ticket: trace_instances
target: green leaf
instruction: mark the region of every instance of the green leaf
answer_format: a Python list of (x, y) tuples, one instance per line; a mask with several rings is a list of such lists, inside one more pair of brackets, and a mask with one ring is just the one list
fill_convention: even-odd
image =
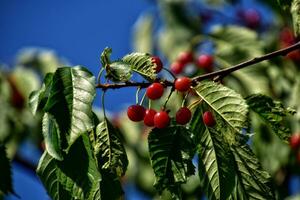
[(233, 158), (231, 154), (230, 146), (225, 142), (222, 135), (217, 130), (212, 128), (208, 128), (203, 124), (202, 119), (202, 110), (199, 106), (195, 112), (194, 112), (192, 121), (191, 122), (191, 130), (195, 135), (195, 141), (198, 145), (199, 160), (198, 164), (198, 168), (201, 184), (209, 200), (210, 199), (228, 199), (234, 187), (235, 177), (235, 173), (232, 168)]
[[(242, 132), (242, 129), (247, 128), (247, 123), (248, 107), (245, 100), (241, 97), (242, 96), (231, 89), (219, 84), (212, 81), (207, 81), (205, 82), (201, 82), (196, 86), (194, 88), (196, 92), (211, 109), (221, 118), (232, 131), (232, 132), (236, 134)], [(231, 141), (233, 138), (226, 137)]]
[(51, 114), (47, 113), (45, 113), (43, 117), (42, 124), (42, 131), (45, 143), (45, 146), (48, 153), (54, 158), (58, 160), (63, 160), (63, 152), (61, 148), (61, 142), (62, 142), (60, 138), (60, 131), (57, 123), (55, 119)]
[(133, 39), (134, 37), (133, 43), (134, 49), (136, 52), (151, 53), (153, 52), (153, 43), (154, 45), (153, 39), (153, 35), (152, 37), (153, 32), (153, 28), (154, 16), (151, 14), (148, 13), (141, 16), (140, 16), (134, 27), (134, 34)]
[(14, 193), (13, 189), (12, 180), (11, 168), (9, 159), (7, 157), (6, 149), (4, 145), (0, 144), (0, 173), (0, 196), (1, 198), (1, 193), (3, 194)]
[(37, 168), (37, 173), (43, 183), (49, 194), (52, 199), (80, 199), (84, 200), (88, 199), (95, 199), (96, 194), (101, 192), (100, 191), (99, 183), (101, 179), (101, 175), (97, 168), (97, 163), (93, 156), (92, 151), (92, 147), (86, 135), (83, 135), (77, 139), (71, 147), (68, 153), (63, 161), (58, 161), (45, 152), (41, 158), (39, 164)]
[(38, 109), (43, 109), (49, 96), (49, 94), (53, 78), (53, 73), (49, 73), (45, 75), (44, 82), (41, 89), (32, 92), (29, 97), (29, 105), (32, 113), (35, 115)]
[(129, 81), (132, 75), (131, 65), (123, 61), (115, 61), (117, 62), (112, 62), (112, 63), (106, 66), (106, 75), (105, 77), (110, 80), (114, 82), (124, 82)]
[(260, 163), (246, 143), (246, 140), (239, 140), (238, 142), (232, 143), (225, 138), (233, 130), (226, 128), (227, 124), (224, 120), (218, 119), (217, 124), (212, 128), (204, 126), (203, 122), (198, 118), (201, 118), (204, 108), (198, 107), (194, 114), (191, 123), (191, 130), (194, 134), (195, 141), (198, 143), (199, 163), (199, 174), (202, 186), (209, 200), (210, 199), (270, 199), (274, 199), (274, 190), (271, 185), (270, 176), (261, 167)]
[(99, 167), (103, 170), (109, 170), (113, 173), (117, 174), (119, 177), (124, 175), (126, 171), (128, 164), (128, 159), (126, 154), (125, 149), (122, 143), (120, 132), (114, 128), (112, 124), (105, 117), (104, 121), (99, 124), (96, 128), (96, 132), (94, 136), (94, 153), (98, 159)]
[(247, 144), (242, 145), (238, 146), (235, 145), (231, 146), (232, 152), (236, 163), (232, 166), (236, 171), (237, 174), (236, 179), (236, 187), (232, 195), (232, 199), (244, 199), (248, 200), (253, 199), (259, 199), (263, 200), (268, 199), (276, 199), (270, 176), (267, 172), (263, 170), (258, 160), (251, 150)]
[(150, 54), (144, 53), (132, 53), (128, 55), (127, 55), (122, 58), (122, 61), (127, 64), (130, 65), (131, 69), (137, 73), (138, 73), (147, 79), (152, 80), (154, 80), (156, 77), (156, 73), (155, 68), (156, 70), (156, 64), (152, 62), (152, 58), (151, 58)]
[(270, 97), (260, 94), (255, 94), (246, 98), (248, 104), (251, 110), (252, 110), (260, 116), (265, 122), (269, 124), (272, 130), (277, 134), (280, 139), (287, 141), (289, 139), (291, 132), (289, 128), (284, 126), (283, 123), (284, 117), (288, 115), (289, 114), (294, 114), (294, 110), (284, 108), (284, 106), (279, 102), (273, 101)]
[(44, 111), (50, 113), (55, 119), (58, 125), (59, 129), (60, 137), (62, 145), (62, 149), (65, 150), (82, 134), (92, 129), (94, 125), (93, 122), (92, 103), (94, 99), (95, 95), (95, 79), (93, 75), (86, 69), (82, 67), (76, 67), (72, 68), (68, 67), (58, 68), (54, 75), (47, 102), (44, 108)]
[(106, 47), (101, 54), (101, 61), (102, 67), (106, 68), (108, 64), (109, 65), (111, 62), (110, 57), (112, 52), (112, 48)]
[(122, 187), (121, 183), (118, 176), (116, 174), (106, 171), (102, 171), (102, 178), (100, 186), (101, 190), (101, 199), (106, 200), (116, 200), (121, 199), (124, 193)]
[(300, 0), (292, 0), (292, 1), (290, 9), (291, 15), (292, 13), (293, 23), (294, 29), (296, 36), (300, 36)]
[(179, 198), (181, 194), (178, 194), (178, 188), (181, 184), (186, 182), (188, 176), (194, 174), (194, 167), (192, 163), (192, 159), (194, 155), (194, 144), (187, 129), (180, 126), (170, 127), (163, 129), (153, 129), (149, 135), (148, 140), (149, 150), (151, 162), (152, 167), (154, 171), (156, 179), (155, 184), (156, 189), (161, 193), (164, 189), (168, 189), (172, 193)]

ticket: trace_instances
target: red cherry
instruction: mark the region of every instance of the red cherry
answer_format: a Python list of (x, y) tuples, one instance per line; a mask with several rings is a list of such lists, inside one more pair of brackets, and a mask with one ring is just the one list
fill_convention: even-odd
[(144, 124), (151, 127), (152, 126), (154, 126), (154, 117), (157, 112), (155, 110), (151, 109), (147, 109), (145, 113), (144, 120)]
[(289, 143), (290, 147), (294, 150), (296, 150), (300, 148), (300, 133), (295, 133), (297, 134), (293, 134), (290, 138)]
[(136, 122), (138, 122), (143, 120), (145, 115), (145, 108), (143, 106), (137, 105), (132, 105), (128, 107), (127, 111), (127, 115), (130, 120)]
[(179, 55), (177, 60), (179, 60), (177, 61), (183, 64), (183, 65), (193, 62), (194, 58), (193, 57), (193, 53), (190, 51), (183, 51), (185, 52), (181, 52)]
[(243, 12), (245, 13), (243, 15), (245, 22), (248, 27), (254, 29), (256, 28), (260, 25), (261, 17), (258, 11), (254, 9), (249, 9)]
[(184, 67), (184, 64), (180, 62), (176, 61), (172, 63), (170, 67), (172, 72), (175, 74), (179, 74), (183, 71)]
[(159, 73), (162, 69), (163, 67), (163, 64), (161, 60), (158, 56), (153, 56), (152, 59), (152, 64), (153, 62), (156, 66), (155, 71), (157, 72), (155, 73)]
[(280, 42), (281, 42), (283, 47), (284, 47), (294, 44), (296, 41), (296, 39), (292, 30), (291, 29), (286, 27), (286, 28), (283, 29), (280, 33)]
[(164, 128), (168, 126), (170, 122), (170, 118), (167, 112), (163, 111), (159, 111), (161, 112), (157, 112), (154, 117), (154, 126), (157, 128)]
[(177, 111), (176, 116), (176, 122), (179, 124), (183, 125), (187, 124), (190, 120), (192, 115), (190, 110), (186, 107), (182, 107)]
[(215, 122), (213, 114), (209, 111), (205, 111), (207, 112), (204, 112), (203, 117), (203, 121), (205, 125), (210, 127), (214, 126), (216, 122)]
[(184, 92), (190, 89), (191, 83), (191, 79), (187, 77), (183, 77), (176, 79), (175, 84), (175, 89), (181, 92)]
[(147, 87), (146, 94), (148, 98), (153, 100), (158, 99), (163, 95), (164, 89), (163, 85), (159, 83), (155, 83), (151, 84), (148, 88)]
[(213, 65), (214, 61), (213, 57), (210, 55), (209, 55), (203, 54), (205, 55), (200, 55), (197, 60), (197, 66), (198, 64), (199, 68), (202, 68), (206, 70), (211, 70)]

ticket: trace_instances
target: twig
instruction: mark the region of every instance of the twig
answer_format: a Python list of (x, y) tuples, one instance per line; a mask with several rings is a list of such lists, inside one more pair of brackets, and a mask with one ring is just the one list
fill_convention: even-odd
[[(240, 63), (229, 68), (224, 69), (195, 77), (192, 79), (192, 83), (194, 86), (198, 82), (207, 79), (212, 79), (216, 78), (219, 80), (223, 78), (233, 72), (246, 67), (259, 63), (266, 60), (269, 60), (275, 57), (280, 56), (284, 56), (292, 51), (299, 49), (300, 49), (300, 42), (297, 43), (286, 48), (281, 49), (264, 55), (259, 57), (254, 58), (250, 60)], [(103, 90), (110, 89), (117, 89), (125, 87), (136, 87), (145, 88), (152, 84), (152, 82), (125, 82), (127, 83), (107, 84), (97, 84), (95, 88), (99, 88)], [(173, 86), (173, 82), (168, 80), (156, 80), (156, 81), (161, 83), (162, 84), (166, 87), (168, 87)]]
[(193, 78), (193, 83), (201, 81), (207, 79), (213, 78), (219, 76), (221, 77), (217, 79), (220, 79), (228, 75), (233, 72), (246, 67), (249, 66), (259, 63), (266, 60), (270, 60), (272, 58), (279, 56), (284, 56), (290, 52), (295, 50), (300, 49), (300, 42), (297, 43), (286, 48), (275, 51), (259, 57), (254, 58), (250, 60), (240, 63), (229, 68), (228, 68), (210, 73), (198, 76)]

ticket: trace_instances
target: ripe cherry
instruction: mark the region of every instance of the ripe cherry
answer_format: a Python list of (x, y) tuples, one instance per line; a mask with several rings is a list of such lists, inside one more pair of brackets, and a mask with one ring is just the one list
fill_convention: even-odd
[(145, 113), (145, 108), (143, 106), (139, 105), (132, 105), (128, 107), (127, 111), (127, 115), (130, 120), (136, 122), (142, 121), (144, 119)]
[(164, 89), (163, 85), (159, 83), (155, 83), (151, 84), (147, 89), (146, 92), (147, 97), (152, 100), (158, 99), (163, 95)]
[(245, 21), (247, 27), (248, 26), (250, 28), (254, 29), (258, 27), (260, 25), (261, 17), (258, 11), (254, 9), (247, 9), (249, 10), (245, 10), (243, 14), (243, 17)]
[(184, 92), (190, 89), (191, 83), (191, 79), (187, 77), (183, 77), (176, 79), (175, 84), (175, 89), (181, 92)]
[(156, 72), (157, 73), (158, 73), (162, 70), (163, 66), (163, 64), (159, 57), (157, 56), (153, 56), (152, 59), (152, 64), (153, 62), (156, 66), (155, 70)]
[(159, 111), (161, 112), (157, 112), (154, 117), (154, 126), (157, 128), (165, 128), (169, 125), (170, 121), (170, 118), (167, 112), (165, 111)]
[(205, 111), (207, 112), (204, 112), (203, 117), (203, 121), (205, 125), (210, 127), (214, 126), (216, 122), (215, 121), (213, 114), (209, 111)]
[(204, 55), (200, 55), (197, 60), (197, 66), (198, 64), (199, 68), (202, 68), (206, 70), (211, 71), (212, 67), (213, 67), (214, 59), (211, 55), (203, 54)]
[(180, 53), (177, 59), (177, 61), (183, 64), (184, 65), (188, 64), (189, 63), (193, 62), (194, 59), (193, 54), (191, 51), (184, 51)]
[(179, 124), (183, 125), (187, 124), (190, 120), (192, 115), (190, 110), (186, 107), (181, 107), (176, 113), (176, 122)]
[(170, 67), (171, 71), (175, 74), (180, 74), (183, 70), (185, 65), (183, 63), (176, 61), (172, 63)]
[(154, 117), (157, 112), (155, 110), (151, 109), (147, 109), (145, 113), (144, 120), (144, 124), (151, 127), (152, 126), (154, 126)]
[(296, 150), (300, 148), (300, 133), (295, 133), (297, 134), (293, 134), (290, 138), (289, 143), (290, 147), (294, 150)]

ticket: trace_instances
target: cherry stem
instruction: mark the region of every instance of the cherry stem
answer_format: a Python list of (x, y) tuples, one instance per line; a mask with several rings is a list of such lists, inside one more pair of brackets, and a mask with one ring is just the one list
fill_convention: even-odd
[(142, 105), (146, 95), (146, 91), (142, 97), (141, 101), (140, 101), (139, 105)]
[(174, 85), (171, 89), (169, 94), (163, 106), (163, 110), (165, 110), (166, 107), (169, 100), (171, 96), (175, 90), (175, 89)]
[(136, 92), (136, 104), (138, 104), (139, 100), (139, 93), (141, 89), (141, 87), (138, 87), (137, 91)]
[[(220, 80), (226, 76), (227, 76), (233, 72), (249, 66), (251, 66), (266, 60), (269, 60), (275, 57), (280, 56), (284, 56), (289, 53), (295, 50), (300, 49), (300, 42), (295, 43), (295, 44), (285, 48), (269, 53), (259, 57), (256, 57), (228, 68), (209, 73), (194, 77), (192, 80), (192, 85), (194, 86), (199, 82), (203, 80), (209, 79), (213, 79), (217, 77), (219, 77), (216, 79)], [(145, 88), (152, 84), (152, 82), (125, 82), (127, 83), (105, 84), (97, 84), (95, 88), (99, 88), (103, 90), (110, 89), (117, 89), (127, 87), (136, 87)], [(159, 82), (166, 87), (170, 87), (174, 85), (172, 81), (160, 79), (157, 79), (156, 82)]]

